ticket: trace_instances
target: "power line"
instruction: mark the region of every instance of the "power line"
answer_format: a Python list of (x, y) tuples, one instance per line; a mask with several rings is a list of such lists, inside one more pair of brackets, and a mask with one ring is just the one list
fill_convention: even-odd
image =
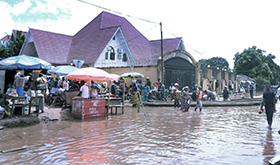
[(91, 5), (104, 10), (116, 13), (122, 15), (136, 19), (150, 23), (157, 24), (159, 23), (156, 23), (156, 22), (141, 18), (132, 16), (133, 15), (124, 14), (120, 12), (113, 10), (112, 10), (108, 8), (103, 7), (92, 3), (87, 2), (82, 0), (77, 0), (79, 1), (86, 4)]
[[(140, 34), (126, 41), (126, 40), (121, 44), (120, 44), (114, 47), (118, 47), (117, 48), (127, 43), (128, 43), (137, 38), (140, 36), (142, 36), (141, 32)], [(150, 28), (143, 33), (145, 33), (152, 30), (153, 29), (158, 26), (160, 26), (158, 24)]]
[[(187, 46), (194, 50), (194, 51), (202, 56), (203, 56), (199, 51), (193, 48), (188, 44), (185, 43)], [(179, 38), (177, 36), (165, 27), (163, 26), (165, 30), (166, 30), (170, 33), (176, 38)]]
[[(83, 0), (78, 0), (78, 1), (95, 7), (111, 12), (121, 15), (122, 15), (132, 18), (140, 20), (146, 22), (154, 24), (155, 24), (157, 25), (151, 28), (144, 32), (147, 32), (156, 27), (160, 23), (156, 23), (156, 22), (141, 18), (132, 16), (132, 15), (125, 14), (114, 10), (112, 10), (108, 8), (103, 7), (89, 2), (87, 2)], [(185, 44), (197, 53), (202, 56), (203, 56), (199, 51), (193, 48), (189, 45), (185, 43)], [(140, 34), (137, 36), (136, 36), (133, 38), (124, 43), (117, 46), (117, 47), (127, 43), (131, 41), (140, 36)], [(177, 36), (165, 27), (163, 28), (166, 30), (170, 33), (176, 38), (177, 38)]]
[[(98, 8), (108, 11), (116, 13), (122, 15), (136, 19), (146, 22), (151, 23), (158, 25), (158, 23), (156, 23), (156, 22), (141, 18), (132, 16), (133, 15), (124, 14), (120, 12), (107, 8), (91, 3), (81, 0), (77, 0), (79, 1), (86, 4), (97, 7)], [(194, 51), (202, 56), (203, 56), (199, 51), (191, 47), (191, 46), (187, 44), (185, 44), (189, 47), (194, 50)], [(177, 36), (165, 27), (163, 26), (165, 30), (166, 30), (170, 33), (176, 38), (177, 38)], [(138, 37), (139, 36), (141, 35), (139, 35), (133, 38), (126, 42), (129, 42)], [(146, 31), (147, 32), (154, 28), (154, 27), (151, 28)], [(118, 46), (124, 45), (122, 44)]]

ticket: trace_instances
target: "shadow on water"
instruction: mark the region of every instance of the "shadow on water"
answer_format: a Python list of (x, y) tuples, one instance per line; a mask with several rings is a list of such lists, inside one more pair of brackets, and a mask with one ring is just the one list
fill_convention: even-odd
[(145, 117), (143, 110), (138, 113), (136, 109), (126, 106), (124, 115), (112, 115), (105, 119), (82, 121), (77, 120), (71, 121), (59, 121), (51, 123), (45, 123), (28, 127), (8, 129), (0, 130), (0, 151), (4, 151), (0, 156), (0, 164), (73, 164), (77, 163), (94, 164), (208, 164), (267, 164), (268, 160), (278, 154), (279, 156), (280, 140), (280, 135), (276, 132), (280, 129), (279, 124), (279, 111), (274, 116), (274, 121), (272, 130), (268, 130), (266, 126), (266, 119), (264, 114), (258, 116), (257, 111), (258, 107), (214, 107), (204, 108), (202, 112), (196, 112), (192, 109), (188, 112), (182, 112), (172, 107), (145, 107), (146, 113)]

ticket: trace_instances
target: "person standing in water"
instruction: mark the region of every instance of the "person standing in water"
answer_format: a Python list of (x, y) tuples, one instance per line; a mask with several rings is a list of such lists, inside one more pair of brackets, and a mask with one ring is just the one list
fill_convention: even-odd
[(182, 91), (181, 96), (181, 110), (185, 112), (187, 112), (189, 109), (191, 103), (191, 99), (189, 91), (189, 87), (187, 86), (185, 86)]
[(275, 101), (276, 103), (275, 94), (270, 90), (270, 86), (268, 85), (267, 85), (264, 93), (263, 94), (260, 110), (260, 114), (263, 110), (263, 106), (265, 106), (265, 111), (269, 127), (270, 129), (272, 124), (273, 118), (273, 114), (275, 110)]
[(174, 97), (174, 108), (178, 108), (177, 107), (179, 108), (180, 106), (180, 102), (179, 101), (181, 97), (181, 92), (178, 87), (179, 87), (179, 84), (177, 83), (175, 83), (174, 88), (174, 94), (175, 92)]
[(196, 96), (197, 94), (197, 99), (195, 109), (196, 112), (197, 108), (199, 108), (201, 112), (202, 110), (202, 99), (203, 95), (202, 88), (201, 85), (197, 91)]

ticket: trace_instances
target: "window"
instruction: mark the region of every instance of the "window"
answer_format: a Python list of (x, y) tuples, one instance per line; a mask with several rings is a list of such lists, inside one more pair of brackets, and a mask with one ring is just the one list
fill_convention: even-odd
[(108, 57), (108, 52), (105, 52), (105, 58), (107, 61)]
[(115, 60), (115, 53), (113, 52), (111, 53), (110, 54), (110, 60)]
[(110, 60), (115, 60), (115, 52), (113, 47), (111, 46), (110, 46), (106, 48), (105, 57), (106, 61), (109, 57)]
[(123, 55), (123, 59), (122, 60), (123, 62), (127, 62), (128, 58), (127, 60), (127, 56), (125, 52)]

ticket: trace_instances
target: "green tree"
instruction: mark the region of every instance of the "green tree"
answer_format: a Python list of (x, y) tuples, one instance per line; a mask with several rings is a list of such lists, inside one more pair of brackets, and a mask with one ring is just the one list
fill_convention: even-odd
[(229, 65), (229, 64), (225, 58), (219, 57), (212, 57), (214, 58), (206, 59), (202, 59), (198, 61), (201, 65), (203, 67), (207, 67), (208, 65), (213, 69), (217, 69), (217, 68), (221, 69), (225, 69), (230, 70)]
[(279, 76), (280, 70), (278, 65), (274, 63), (275, 56), (271, 54), (269, 54), (266, 56), (264, 55), (265, 51), (260, 49), (257, 49), (255, 45), (253, 47), (246, 49), (241, 53), (237, 52), (235, 55), (234, 62), (234, 67), (233, 71), (237, 74), (240, 74), (248, 76), (256, 80), (257, 85), (261, 85), (268, 84), (268, 83), (275, 84), (277, 83), (277, 79)]
[(25, 36), (22, 31), (16, 31), (16, 35), (12, 35), (8, 43), (7, 48), (7, 57), (15, 56), (19, 55), (19, 53), (24, 42), (25, 38)]
[(7, 51), (6, 47), (2, 45), (1, 47), (0, 45), (0, 59), (3, 59), (7, 57)]

